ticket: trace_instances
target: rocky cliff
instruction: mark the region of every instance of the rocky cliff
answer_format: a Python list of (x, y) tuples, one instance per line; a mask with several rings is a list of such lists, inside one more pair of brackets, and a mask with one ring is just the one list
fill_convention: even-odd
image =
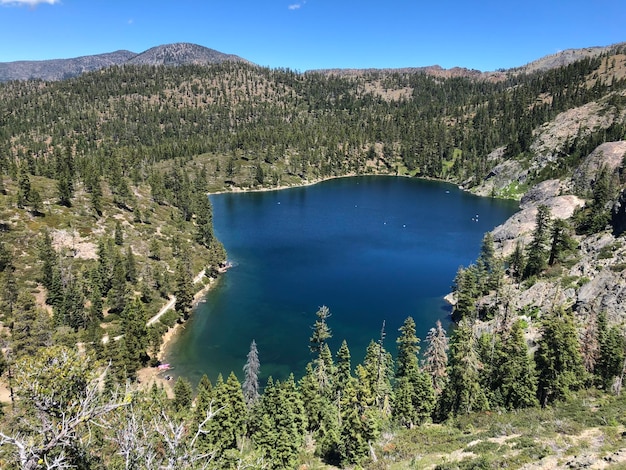
[[(626, 322), (626, 241), (622, 235), (626, 227), (626, 190), (622, 189), (611, 205), (611, 223), (602, 231), (589, 235), (572, 235), (579, 245), (569, 262), (548, 269), (546, 273), (531, 281), (517, 282), (510, 276), (506, 276), (503, 290), (480, 299), (480, 305), (512, 310), (531, 316), (548, 311), (557, 306), (571, 308), (583, 322), (603, 309), (612, 323)], [(492, 231), (497, 252), (502, 259), (508, 259), (518, 242), (525, 247), (530, 244), (539, 204), (549, 207), (552, 219), (562, 219), (574, 225), (573, 217), (577, 210), (585, 206), (590, 199), (583, 196), (589, 193), (594, 186), (596, 177), (600, 168), (608, 168), (618, 185), (623, 171), (626, 154), (626, 141), (606, 142), (587, 155), (568, 178), (546, 180), (533, 186), (525, 192), (520, 201), (520, 211)], [(521, 177), (521, 170), (515, 177)], [(501, 177), (505, 172), (499, 171)]]

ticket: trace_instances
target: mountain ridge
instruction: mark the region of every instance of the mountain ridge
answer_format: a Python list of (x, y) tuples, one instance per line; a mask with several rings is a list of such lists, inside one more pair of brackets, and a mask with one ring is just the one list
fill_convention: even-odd
[[(126, 50), (69, 58), (0, 62), (0, 82), (37, 79), (52, 81), (64, 80), (88, 72), (111, 66), (132, 65), (165, 65), (169, 66), (190, 65), (207, 65), (229, 61), (242, 62), (254, 65), (254, 63), (237, 55), (224, 53), (204, 46), (192, 43), (180, 42), (156, 46), (139, 53)], [(622, 46), (626, 43), (619, 43), (606, 46), (596, 46), (565, 50), (539, 58), (525, 65), (509, 69), (501, 69), (494, 71), (483, 71), (456, 66), (447, 69), (437, 65), (414, 67), (388, 68), (346, 68), (312, 69), (304, 73), (319, 73), (327, 75), (355, 76), (375, 72), (423, 73), (440, 78), (465, 77), (492, 80), (504, 79), (507, 73), (531, 73), (564, 66), (586, 57), (594, 57)]]
[(193, 64), (198, 65), (204, 65), (220, 63), (225, 61), (250, 62), (236, 55), (223, 53), (200, 45), (188, 43), (173, 43), (153, 47), (140, 53), (124, 50), (73, 58), (30, 61), (0, 62), (0, 81), (40, 79), (48, 81), (56, 81), (71, 78), (86, 72), (94, 71), (110, 66), (133, 65), (167, 65), (172, 66)]

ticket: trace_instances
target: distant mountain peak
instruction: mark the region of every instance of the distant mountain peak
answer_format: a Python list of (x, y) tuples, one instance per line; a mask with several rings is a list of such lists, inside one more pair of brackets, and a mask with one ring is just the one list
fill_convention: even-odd
[(240, 57), (235, 55), (223, 53), (200, 45), (189, 43), (172, 43), (151, 48), (137, 55), (128, 61), (129, 64), (144, 65), (174, 65), (195, 64), (202, 65), (218, 63), (226, 61), (250, 62)]
[(0, 63), (0, 81), (40, 79), (51, 81), (62, 80), (77, 76), (83, 73), (101, 69), (106, 67), (126, 64), (139, 65), (162, 65), (175, 66), (189, 64), (206, 65), (230, 61), (250, 63), (249, 61), (235, 55), (223, 53), (200, 45), (188, 43), (175, 43), (153, 47), (139, 54), (124, 50), (108, 53), (65, 59), (59, 59), (35, 61), (21, 61)]

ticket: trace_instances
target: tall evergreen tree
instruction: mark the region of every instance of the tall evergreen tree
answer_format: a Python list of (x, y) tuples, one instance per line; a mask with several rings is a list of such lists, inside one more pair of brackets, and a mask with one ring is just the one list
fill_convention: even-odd
[(41, 281), (45, 288), (49, 290), (51, 289), (53, 279), (53, 275), (58, 263), (58, 256), (53, 246), (51, 234), (48, 230), (45, 230), (39, 243), (39, 259), (42, 263), (41, 276)]
[(595, 369), (598, 384), (606, 390), (610, 390), (616, 378), (621, 375), (626, 353), (626, 342), (624, 336), (623, 329), (614, 325), (606, 329), (600, 337), (598, 361)]
[(489, 403), (480, 382), (480, 370), (482, 366), (477, 351), (477, 342), (471, 325), (464, 320), (456, 328), (450, 342), (450, 354), (448, 376), (448, 380), (439, 400), (437, 414), (438, 419), (444, 420), (449, 417), (476, 411), (489, 409)]
[(258, 381), (260, 369), (260, 364), (257, 347), (255, 340), (252, 340), (246, 363), (243, 367), (245, 377), (242, 388), (245, 401), (248, 407), (252, 407), (259, 398), (259, 385)]
[(529, 277), (538, 275), (546, 268), (547, 264), (548, 250), (547, 246), (549, 237), (550, 224), (551, 220), (549, 207), (545, 205), (539, 205), (538, 207), (532, 239), (528, 247), (528, 253), (525, 268), (525, 277)]
[(538, 402), (536, 397), (537, 381), (520, 320), (511, 325), (511, 329), (500, 334), (495, 349), (495, 363), (492, 369), (492, 387), (500, 405), (508, 409), (517, 409), (536, 406)]
[(555, 401), (567, 398), (571, 391), (577, 390), (583, 385), (585, 378), (585, 372), (582, 361), (576, 328), (572, 316), (562, 308), (556, 308), (543, 321), (541, 338), (538, 349), (535, 354), (535, 360), (538, 376), (538, 398), (541, 406), (545, 406)]
[(143, 304), (139, 298), (134, 298), (127, 303), (120, 315), (122, 322), (122, 330), (124, 333), (126, 349), (128, 354), (127, 358), (128, 372), (132, 371), (134, 376), (134, 371), (146, 364), (147, 360), (148, 333), (146, 325), (146, 316)]
[(179, 315), (183, 320), (187, 320), (191, 312), (193, 305), (193, 275), (191, 271), (187, 257), (183, 255), (183, 258), (177, 262), (175, 274), (175, 289), (174, 294), (176, 298), (175, 308)]
[(550, 248), (548, 261), (548, 265), (552, 266), (559, 261), (563, 261), (564, 257), (575, 248), (577, 243), (570, 235), (570, 228), (567, 222), (562, 219), (555, 219), (552, 224), (552, 227), (550, 233)]
[(212, 447), (216, 452), (216, 458), (224, 458), (228, 450), (233, 449), (237, 449), (238, 442), (242, 439), (246, 432), (247, 409), (239, 381), (232, 371), (225, 383), (220, 373), (218, 377), (214, 390), (214, 400), (215, 408), (220, 410), (208, 424), (207, 428), (209, 441)]
[(344, 466), (361, 462), (369, 454), (369, 448), (367, 438), (368, 433), (367, 424), (363, 414), (364, 410), (361, 405), (357, 394), (356, 379), (351, 379), (344, 390), (341, 403), (341, 427), (339, 443), (339, 456)]
[(31, 195), (31, 186), (30, 179), (27, 172), (23, 169), (20, 169), (18, 176), (18, 183), (17, 198), (16, 203), (18, 208), (22, 208), (29, 204), (30, 199)]
[(416, 335), (415, 323), (412, 317), (408, 317), (399, 330), (401, 334), (397, 340), (398, 347), (395, 380), (395, 397), (393, 409), (394, 418), (399, 422), (408, 427), (421, 423), (430, 415), (435, 403), (435, 396), (430, 378), (419, 368), (418, 356), (419, 350), (419, 339)]
[(336, 356), (336, 361), (335, 386), (339, 392), (344, 388), (349, 380), (352, 376), (351, 369), (351, 358), (349, 349), (346, 341), (344, 339)]
[(121, 224), (119, 220), (116, 220), (115, 226), (114, 229), (114, 243), (119, 246), (123, 245), (124, 239), (124, 235), (123, 230)]
[(132, 249), (129, 244), (127, 248), (125, 260), (126, 274), (126, 280), (132, 284), (135, 284), (137, 281), (137, 270), (135, 258)]
[(174, 397), (171, 403), (173, 408), (177, 413), (182, 414), (187, 412), (191, 409), (193, 394), (193, 390), (190, 382), (186, 379), (182, 377), (178, 377), (174, 386)]
[(424, 355), (424, 371), (430, 375), (432, 386), (436, 394), (439, 395), (443, 389), (447, 380), (448, 350), (448, 339), (442, 325), (440, 320), (437, 320), (435, 328), (430, 329), (426, 339), (427, 345)]
[(129, 293), (126, 278), (126, 268), (124, 265), (121, 254), (117, 251), (115, 251), (112, 261), (111, 286), (107, 296), (109, 307), (111, 311), (116, 312), (122, 311), (126, 305), (127, 299)]
[(327, 323), (328, 318), (331, 316), (329, 308), (325, 306), (321, 306), (316, 313), (317, 319), (315, 322), (313, 329), (313, 333), (310, 339), (310, 346), (311, 352), (319, 355), (320, 354), (325, 343), (332, 335), (331, 331)]

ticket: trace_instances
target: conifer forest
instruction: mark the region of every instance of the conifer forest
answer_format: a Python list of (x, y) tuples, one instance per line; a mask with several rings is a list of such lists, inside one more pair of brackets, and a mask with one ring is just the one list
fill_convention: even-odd
[[(479, 75), (441, 76), (406, 69), (302, 73), (232, 61), (214, 65), (114, 66), (60, 81), (29, 80), (0, 83), (0, 384), (8, 396), (0, 404), (0, 469), (218, 469), (435, 468), (439, 469), (528, 468), (539, 460), (563, 467), (585, 453), (626, 468), (626, 404), (621, 387), (626, 373), (626, 318), (601, 309), (585, 311), (558, 301), (550, 307), (517, 307), (512, 295), (550, 280), (562, 291), (581, 289), (591, 280), (587, 270), (575, 278), (566, 271), (583, 257), (585, 241), (612, 237), (593, 261), (617, 260), (605, 272), (625, 273), (626, 259), (617, 258), (624, 238), (618, 208), (626, 183), (623, 155), (615, 165), (599, 165), (584, 185), (576, 170), (601, 144), (626, 141), (626, 50), (623, 45), (564, 65), (531, 72), (522, 68)], [(207, 193), (297, 186), (338, 176), (378, 174), (437, 179), (476, 192), (514, 166), (522, 176), (491, 187), (486, 196), (517, 199), (541, 182), (574, 178), (568, 194), (583, 201), (570, 218), (559, 217), (554, 207), (538, 204), (525, 244), (519, 241), (506, 254), (491, 233), (485, 234), (478, 259), (450, 280), (454, 297), (451, 329), (435, 323), (425, 338), (417, 338), (415, 319), (408, 316), (398, 331), (383, 329), (370, 343), (364, 358), (353, 359), (346, 341), (334, 352), (327, 342), (333, 337), (331, 305), (310, 313), (310, 363), (283, 380), (260, 381), (263, 354), (252, 341), (243, 370), (194, 384), (179, 376), (167, 387), (141, 382), (140, 370), (158, 367), (164, 334), (193, 315), (194, 301), (225, 271), (228, 254), (213, 230), (213, 211)], [(578, 118), (570, 137), (548, 140), (546, 132), (574, 112)]]

